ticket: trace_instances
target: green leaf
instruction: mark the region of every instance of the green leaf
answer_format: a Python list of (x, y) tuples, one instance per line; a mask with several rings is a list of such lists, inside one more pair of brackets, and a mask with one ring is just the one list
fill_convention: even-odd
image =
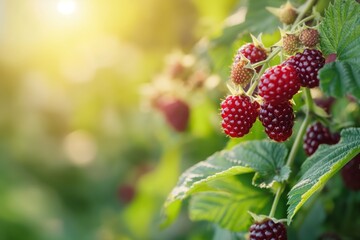
[(252, 218), (248, 211), (251, 211), (259, 213), (268, 213), (270, 205), (273, 195), (266, 191), (256, 188), (251, 185), (251, 177), (248, 174), (224, 179), (220, 179), (211, 184), (214, 190), (199, 193), (194, 195), (191, 200), (189, 210), (191, 220), (195, 221), (204, 220), (217, 223), (220, 227), (234, 231), (246, 231), (251, 224)]
[(329, 95), (338, 97), (343, 96), (349, 93), (360, 99), (360, 89), (359, 91), (360, 82), (360, 4), (352, 0), (336, 0), (334, 4), (330, 5), (325, 14), (325, 17), (319, 27), (320, 37), (320, 43), (321, 49), (325, 55), (333, 53), (337, 54), (336, 62), (330, 64), (326, 64), (320, 71), (319, 75), (320, 79), (320, 85), (323, 91)]
[(330, 96), (340, 97), (345, 96), (348, 92), (360, 99), (360, 66), (352, 64), (352, 65), (345, 61), (338, 61), (326, 65), (322, 68), (319, 75), (321, 80), (321, 88), (327, 92)]
[(164, 207), (165, 220), (164, 225), (170, 223), (177, 215), (181, 206), (180, 202), (184, 199), (192, 194), (209, 190), (209, 183), (218, 179), (255, 171), (254, 184), (267, 188), (271, 187), (275, 181), (283, 181), (287, 179), (289, 171), (284, 166), (285, 160), (287, 153), (287, 148), (283, 144), (267, 141), (248, 141), (240, 144), (230, 150), (215, 153), (206, 160), (199, 163), (192, 167), (182, 174), (176, 186), (169, 195)]
[(296, 185), (291, 190), (288, 195), (288, 221), (290, 222), (296, 213), (301, 207), (313, 194), (324, 186), (328, 180), (356, 155), (360, 152), (360, 128), (349, 128), (341, 131), (341, 141), (335, 145), (320, 145), (319, 149), (303, 163), (301, 170), (301, 177)]

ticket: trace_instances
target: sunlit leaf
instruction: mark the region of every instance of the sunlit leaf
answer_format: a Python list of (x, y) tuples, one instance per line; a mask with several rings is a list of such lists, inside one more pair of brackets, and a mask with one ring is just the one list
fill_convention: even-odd
[(330, 5), (325, 14), (325, 17), (319, 28), (321, 49), (325, 55), (336, 53), (336, 61), (330, 64), (326, 64), (324, 68), (320, 70), (319, 76), (320, 78), (320, 85), (323, 91), (329, 95), (340, 97), (350, 93), (354, 96), (360, 99), (360, 14), (360, 5), (356, 1), (348, 0), (336, 0), (334, 4)]
[(335, 145), (320, 145), (319, 149), (303, 163), (301, 170), (301, 177), (296, 185), (291, 190), (288, 195), (288, 220), (290, 222), (296, 213), (301, 207), (313, 194), (324, 186), (328, 180), (344, 166), (349, 161), (360, 152), (360, 128), (351, 128), (341, 131), (341, 141)]
[(202, 192), (194, 195), (191, 200), (189, 210), (191, 219), (195, 221), (201, 220), (205, 220), (217, 223), (223, 228), (233, 231), (246, 231), (251, 224), (252, 218), (248, 212), (249, 211), (267, 214), (273, 195), (268, 192), (255, 187), (251, 185), (251, 177), (246, 174), (237, 178), (235, 177), (223, 179), (220, 179), (209, 185), (215, 190)]
[(289, 172), (287, 168), (284, 164), (287, 153), (287, 148), (282, 144), (277, 143), (263, 140), (265, 141), (250, 141), (242, 143), (232, 149), (216, 153), (204, 161), (200, 162), (183, 173), (180, 178), (176, 186), (169, 195), (164, 207), (165, 223), (169, 223), (176, 217), (181, 206), (180, 202), (187, 197), (193, 194), (210, 190), (209, 183), (218, 179), (255, 171), (256, 173), (254, 180), (254, 184), (263, 187), (267, 188), (271, 187), (274, 182), (279, 181), (283, 181), (287, 179)]

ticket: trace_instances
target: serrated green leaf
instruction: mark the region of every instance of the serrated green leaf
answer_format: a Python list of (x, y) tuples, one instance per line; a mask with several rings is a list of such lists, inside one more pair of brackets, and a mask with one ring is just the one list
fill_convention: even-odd
[(360, 152), (360, 128), (351, 128), (341, 131), (341, 141), (335, 145), (320, 145), (319, 149), (303, 163), (301, 170), (301, 177), (296, 185), (291, 190), (288, 195), (288, 221), (290, 222), (296, 213), (301, 207), (313, 194), (324, 186), (328, 180), (348, 162)]
[(338, 61), (326, 65), (320, 70), (319, 75), (321, 80), (320, 83), (321, 88), (328, 94), (332, 96), (339, 97), (345, 96), (347, 93), (351, 93), (354, 96), (360, 99), (360, 66), (352, 65), (347, 62), (343, 61)]
[(349, 93), (360, 99), (360, 89), (359, 91), (360, 80), (360, 4), (352, 0), (336, 0), (333, 5), (332, 3), (325, 13), (325, 17), (319, 27), (320, 37), (320, 43), (321, 49), (325, 55), (336, 53), (337, 57), (336, 62), (330, 64), (326, 64), (324, 68), (320, 70), (319, 76), (321, 89), (329, 95), (338, 97), (343, 96)]
[(176, 186), (169, 195), (164, 207), (164, 211), (167, 223), (170, 223), (176, 216), (181, 206), (180, 202), (191, 194), (209, 190), (209, 183), (215, 180), (240, 174), (252, 172), (257, 172), (262, 178), (256, 178), (254, 183), (262, 187), (270, 188), (275, 181), (283, 181), (287, 179), (288, 175), (288, 171), (283, 169), (287, 152), (287, 148), (283, 144), (262, 140), (264, 141), (250, 141), (242, 143), (232, 149), (216, 153), (204, 161), (200, 162), (182, 174)]
[(252, 218), (248, 212), (249, 210), (259, 213), (268, 213), (270, 205), (273, 195), (267, 192), (257, 188), (251, 185), (251, 177), (246, 174), (238, 177), (234, 177), (223, 179), (219, 179), (212, 184), (215, 190), (198, 193), (191, 198), (189, 210), (191, 220), (195, 221), (204, 220), (216, 223), (221, 227), (233, 231), (246, 231), (251, 224)]
[(360, 4), (352, 0), (336, 0), (333, 5), (332, 3), (325, 13), (325, 16), (319, 27), (320, 37), (320, 43), (322, 51), (326, 55), (333, 53), (337, 53), (337, 59), (341, 61), (347, 61), (359, 64), (360, 58)]
[(253, 183), (255, 186), (259, 186), (261, 188), (267, 188), (271, 187), (274, 182), (282, 182), (287, 180), (288, 179), (291, 172), (290, 168), (287, 166), (282, 166), (284, 167), (277, 168), (276, 173), (272, 172), (273, 171), (261, 173), (258, 172), (254, 174)]

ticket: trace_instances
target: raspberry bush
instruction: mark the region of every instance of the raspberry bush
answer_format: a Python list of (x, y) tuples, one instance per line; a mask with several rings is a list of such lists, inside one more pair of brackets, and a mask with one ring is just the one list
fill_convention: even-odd
[[(213, 40), (203, 56), (210, 57), (209, 63), (213, 72), (228, 80), (219, 84), (229, 89), (222, 92), (224, 100), (217, 99), (221, 117), (218, 117), (218, 128), (229, 138), (223, 150), (215, 153), (184, 172), (165, 202), (163, 212), (163, 225), (167, 226), (179, 215), (183, 201), (189, 198), (188, 206), (190, 219), (194, 221), (206, 221), (215, 223), (215, 239), (318, 239), (330, 232), (348, 239), (360, 238), (356, 227), (360, 222), (353, 210), (344, 215), (345, 224), (341, 224), (340, 206), (347, 201), (359, 211), (359, 195), (360, 113), (359, 107), (360, 97), (360, 4), (353, 0), (318, 1), (308, 0), (301, 4), (288, 2), (278, 8), (264, 5), (263, 1), (249, 1), (248, 12), (245, 22), (226, 28), (221, 36)], [(217, 60), (229, 45), (233, 46), (230, 53), (225, 54), (228, 72)], [(336, 210), (326, 208), (330, 201)], [(260, 12), (262, 18), (254, 14), (255, 9)], [(324, 61), (331, 57), (332, 61)], [(251, 35), (246, 34), (250, 29)]]

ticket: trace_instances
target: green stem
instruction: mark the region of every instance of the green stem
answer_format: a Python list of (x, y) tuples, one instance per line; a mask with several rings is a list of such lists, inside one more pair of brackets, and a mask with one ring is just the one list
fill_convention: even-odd
[[(304, 87), (304, 92), (307, 109), (305, 118), (300, 128), (293, 145), (287, 160), (286, 164), (290, 169), (295, 157), (297, 152), (301, 144), (303, 136), (310, 121), (311, 115), (312, 110), (313, 112), (314, 103), (309, 89)], [(284, 188), (285, 188), (285, 183), (282, 183), (276, 193), (271, 210), (269, 215), (272, 217), (275, 215), (276, 208)], [(302, 11), (301, 11), (293, 24), (293, 27), (299, 24), (302, 19), (306, 13), (314, 4), (316, 0), (308, 0)], [(255, 88), (259, 81), (259, 78), (251, 87), (247, 93), (254, 91), (249, 91), (253, 88)], [(281, 48), (277, 48), (276, 50), (280, 51)], [(264, 64), (261, 70), (263, 70), (265, 65)]]
[(310, 90), (308, 88), (304, 88), (305, 102), (306, 100), (307, 109), (305, 118), (301, 126), (294, 142), (291, 150), (287, 160), (286, 166), (292, 167), (291, 166), (295, 158), (297, 152), (302, 142), (303, 136), (305, 133), (307, 127), (310, 122), (311, 117), (311, 113), (313, 109), (314, 103), (311, 94)]
[(293, 26), (297, 25), (303, 18), (304, 16), (311, 8), (314, 4), (317, 1), (315, 0), (308, 0), (305, 5), (303, 10), (300, 12), (295, 21), (293, 24)]
[(293, 31), (299, 26), (303, 23), (313, 19), (316, 17), (313, 15), (311, 15), (307, 17), (300, 21), (295, 25), (292, 26), (291, 31)]
[(277, 47), (267, 58), (266, 60), (253, 64), (252, 66), (255, 68), (261, 65), (262, 65), (262, 67), (257, 76), (258, 76), (254, 83), (251, 86), (247, 92), (247, 95), (251, 96), (253, 92), (258, 84), (260, 80), (260, 76), (264, 73), (267, 67), (264, 65), (267, 63), (271, 60), (281, 51), (281, 47)]
[(295, 140), (292, 148), (290, 152), (289, 156), (287, 160), (286, 166), (291, 166), (295, 158), (297, 152), (302, 142), (303, 134), (304, 136), (308, 123), (309, 125), (310, 119), (310, 115), (307, 114), (300, 128), (297, 136)]
[(309, 88), (303, 88), (305, 93), (305, 98), (307, 109), (307, 114), (311, 114), (309, 113), (313, 112), (314, 108), (314, 102)]
[(282, 193), (284, 189), (284, 185), (282, 184), (278, 189), (275, 196), (272, 206), (269, 216), (270, 218), (274, 217), (277, 206), (278, 203)]
[[(290, 169), (298, 150), (302, 142), (303, 136), (310, 121), (311, 117), (311, 113), (314, 105), (312, 97), (309, 89), (308, 88), (304, 88), (305, 102), (306, 100), (307, 109), (305, 118), (301, 126), (294, 142), (287, 160), (286, 164)], [(281, 183), (283, 184), (281, 185), (276, 193), (275, 197), (269, 216), (272, 217), (274, 216), (277, 205), (284, 188), (285, 188), (285, 183)]]

